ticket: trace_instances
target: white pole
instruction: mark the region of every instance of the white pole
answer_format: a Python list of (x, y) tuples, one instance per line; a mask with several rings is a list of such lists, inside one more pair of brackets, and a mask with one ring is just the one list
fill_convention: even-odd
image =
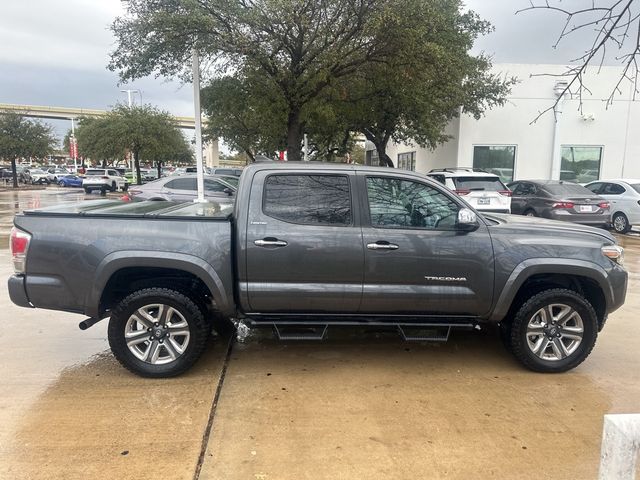
[(193, 52), (192, 63), (194, 98), (195, 127), (196, 155), (197, 181), (197, 198), (193, 201), (201, 203), (206, 202), (204, 195), (204, 182), (203, 165), (202, 142), (202, 130), (200, 103), (200, 85), (199, 58), (197, 50), (194, 48)]
[(77, 159), (75, 143), (76, 142), (75, 137), (75, 135), (74, 118), (71, 118), (71, 128), (72, 130), (70, 142), (71, 144), (71, 149), (73, 157), (74, 165), (74, 173), (76, 174), (78, 173), (77, 164)]
[(307, 162), (308, 160), (308, 138), (306, 132), (304, 135), (304, 161)]
[(561, 81), (556, 83), (555, 92), (558, 97), (557, 103), (554, 109), (554, 119), (553, 142), (552, 159), (550, 180), (559, 180), (561, 172), (561, 153), (560, 130), (560, 121), (562, 113), (563, 104), (565, 99), (564, 90), (566, 88), (567, 82)]

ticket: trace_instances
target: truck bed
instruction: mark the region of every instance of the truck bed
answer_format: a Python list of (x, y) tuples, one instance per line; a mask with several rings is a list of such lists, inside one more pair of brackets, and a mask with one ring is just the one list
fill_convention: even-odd
[(128, 203), (111, 200), (96, 200), (27, 211), (15, 218), (16, 226), (32, 235), (23, 287), (29, 304), (36, 307), (81, 313), (94, 318), (104, 314), (100, 306), (102, 290), (115, 273), (130, 267), (153, 269), (185, 267), (195, 275), (206, 272), (212, 283), (210, 289), (218, 291), (216, 301), (221, 311), (233, 312), (233, 269), (231, 253), (232, 229), (232, 209), (214, 203), (136, 202)]

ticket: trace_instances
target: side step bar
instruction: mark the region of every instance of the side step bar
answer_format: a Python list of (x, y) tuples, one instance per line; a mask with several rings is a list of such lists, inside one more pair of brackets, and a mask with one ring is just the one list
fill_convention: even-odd
[(404, 341), (427, 341), (444, 342), (448, 341), (452, 326), (426, 327), (402, 325), (397, 325), (398, 332)]
[(328, 329), (328, 325), (310, 326), (298, 325), (300, 326), (282, 325), (274, 324), (273, 327), (276, 335), (279, 340), (314, 340), (319, 341), (324, 340)]

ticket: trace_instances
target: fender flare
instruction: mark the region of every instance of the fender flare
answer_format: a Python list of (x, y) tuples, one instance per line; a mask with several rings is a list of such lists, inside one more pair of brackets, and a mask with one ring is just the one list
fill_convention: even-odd
[(85, 313), (92, 318), (100, 315), (99, 306), (104, 289), (111, 277), (118, 271), (124, 268), (141, 267), (169, 268), (184, 271), (192, 274), (199, 278), (207, 286), (211, 293), (218, 309), (223, 315), (231, 315), (235, 307), (229, 304), (230, 295), (219, 276), (209, 263), (198, 257), (182, 253), (126, 250), (114, 252), (104, 257), (95, 270), (93, 283), (85, 299)]
[(535, 274), (561, 274), (586, 277), (596, 282), (602, 291), (607, 305), (613, 304), (614, 295), (611, 284), (607, 281), (608, 274), (601, 266), (593, 262), (575, 259), (534, 258), (525, 260), (516, 266), (507, 280), (488, 319), (496, 322), (500, 321), (506, 316), (517, 293), (526, 280)]

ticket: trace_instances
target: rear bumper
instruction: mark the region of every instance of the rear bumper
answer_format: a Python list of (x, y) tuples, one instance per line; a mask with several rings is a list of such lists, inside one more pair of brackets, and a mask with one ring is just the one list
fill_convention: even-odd
[(9, 295), (12, 302), (17, 305), (23, 307), (33, 308), (33, 306), (30, 302), (27, 295), (25, 285), (25, 277), (20, 275), (12, 275), (8, 281), (8, 285)]
[(609, 226), (611, 217), (609, 213), (595, 214), (576, 214), (561, 210), (551, 210), (549, 217), (550, 219), (570, 222), (578, 224), (594, 226)]

